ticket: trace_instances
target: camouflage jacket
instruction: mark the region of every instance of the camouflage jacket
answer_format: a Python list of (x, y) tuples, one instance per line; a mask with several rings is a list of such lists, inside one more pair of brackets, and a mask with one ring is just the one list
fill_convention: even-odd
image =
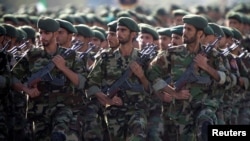
[[(45, 67), (46, 65), (50, 63), (51, 60), (55, 55), (60, 54), (61, 54), (67, 49), (59, 46), (58, 47), (56, 53), (53, 55), (51, 55), (45, 52), (45, 51), (42, 47), (36, 48), (32, 48), (23, 59), (27, 59), (27, 64), (23, 65), (24, 64), (18, 64), (13, 70), (14, 75), (19, 79), (22, 79), (22, 76), (24, 76), (27, 78), (28, 78), (34, 73)], [(60, 70), (55, 67), (54, 67), (50, 73), (52, 78), (59, 78), (63, 81), (65, 81), (65, 85), (62, 87), (68, 87), (67, 90), (72, 92), (73, 90), (74, 92), (74, 88), (81, 89), (83, 89), (85, 85), (86, 77), (85, 79), (86, 75), (85, 73), (81, 68), (80, 63), (74, 60), (76, 60), (76, 54), (73, 55), (66, 59), (66, 66), (72, 70), (73, 71), (77, 73), (80, 81), (79, 85), (76, 87), (73, 86), (73, 85)]]
[[(189, 66), (192, 62), (194, 58), (196, 55), (195, 53), (191, 53), (187, 50), (185, 45), (180, 45), (182, 46), (176, 46), (172, 47), (165, 51), (160, 52), (156, 58), (152, 61), (149, 68), (148, 73), (149, 80), (153, 83), (153, 87), (154, 91), (157, 91), (159, 87), (163, 87), (167, 85), (166, 79), (170, 77), (171, 78), (169, 82), (167, 83), (171, 85), (173, 84), (179, 79)], [(223, 60), (219, 57), (213, 57), (210, 53), (209, 56), (207, 56), (209, 60), (209, 64), (216, 69), (220, 77), (220, 82), (213, 80), (211, 76), (206, 72), (200, 69), (194, 73), (198, 76), (210, 78), (212, 83), (204, 85), (205, 84), (200, 84), (195, 82), (186, 84), (185, 88), (190, 90), (192, 97), (190, 102), (192, 103), (203, 102), (206, 97), (210, 95), (211, 97), (213, 94), (212, 88), (213, 89), (218, 86), (223, 87), (227, 87), (224, 85), (231, 85), (227, 83), (230, 83), (231, 79), (230, 79), (228, 71), (225, 66)], [(189, 101), (185, 100), (176, 100), (180, 106), (179, 111), (180, 113), (183, 108), (181, 105)], [(200, 48), (198, 52), (203, 52), (204, 50), (204, 46), (200, 46)], [(211, 53), (213, 52), (212, 50)]]
[[(130, 56), (126, 57), (123, 57), (120, 53), (119, 48), (112, 52), (109, 52), (109, 50), (105, 50), (108, 52), (103, 52), (100, 57), (95, 63), (91, 72), (89, 73), (88, 78), (88, 87), (89, 85), (87, 92), (88, 97), (94, 97), (95, 94), (102, 91), (104, 87), (108, 87), (114, 82), (120, 78), (125, 70), (129, 67), (129, 65), (131, 62), (136, 60), (139, 56), (139, 51), (138, 49), (134, 49)], [(146, 96), (150, 94), (144, 91), (140, 92), (136, 92), (131, 90), (126, 90), (126, 93), (130, 100), (131, 99), (137, 99), (139, 103), (140, 101), (144, 101), (144, 100)], [(140, 84), (140, 82), (138, 78), (134, 75), (133, 75), (127, 79), (132, 84)], [(136, 97), (137, 98), (132, 98), (132, 97)]]

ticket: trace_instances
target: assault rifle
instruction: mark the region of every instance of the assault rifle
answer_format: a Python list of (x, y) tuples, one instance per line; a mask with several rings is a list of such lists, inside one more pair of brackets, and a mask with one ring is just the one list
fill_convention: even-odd
[(29, 42), (28, 40), (26, 41), (20, 45), (18, 46), (16, 46), (9, 50), (10, 53), (15, 56), (17, 55), (18, 51), (22, 52), (24, 49), (25, 51), (27, 46)]
[[(117, 93), (118, 91), (123, 90), (144, 91), (142, 90), (144, 90), (142, 86), (139, 84), (131, 84), (128, 79), (132, 74), (132, 72), (130, 68), (128, 67), (123, 73), (121, 77), (114, 82), (112, 83), (110, 87), (106, 87), (102, 89), (104, 93), (106, 93), (107, 94), (109, 98), (113, 98)], [(157, 46), (152, 44), (147, 44), (147, 46), (139, 52), (139, 58), (136, 59), (137, 63), (143, 67), (145, 67), (149, 62), (151, 60), (156, 56), (158, 52), (157, 51)]]
[[(27, 83), (29, 87), (33, 87), (36, 84), (41, 81), (51, 81), (49, 82), (54, 84), (52, 85), (62, 86), (64, 85), (64, 81), (59, 80), (57, 81), (52, 81), (56, 78), (52, 78), (50, 72), (55, 66), (55, 65), (51, 60), (49, 63), (40, 70), (32, 74), (31, 75), (28, 79)], [(75, 51), (82, 47), (83, 43), (79, 41), (77, 41), (77, 42), (73, 44), (71, 48), (69, 48), (66, 50), (61, 54), (60, 55), (65, 59), (73, 54), (75, 54)]]
[[(178, 91), (182, 89), (187, 83), (191, 83), (195, 82), (201, 84), (210, 84), (211, 82), (210, 78), (206, 77), (202, 77), (195, 74), (195, 66), (194, 68), (195, 63), (193, 60), (192, 63), (190, 65), (177, 81), (174, 84), (175, 90)], [(221, 36), (219, 36), (212, 44), (208, 44), (205, 49), (204, 52), (205, 55), (207, 55), (214, 47), (221, 38)]]
[(96, 47), (93, 43), (89, 42), (91, 43), (88, 43), (89, 47), (86, 51), (81, 53), (79, 56), (80, 59), (84, 59), (92, 50), (96, 48)]
[(234, 50), (240, 45), (240, 41), (236, 40), (234, 40), (234, 42), (231, 46), (226, 49), (224, 49), (226, 50), (222, 52), (222, 55), (227, 56), (230, 52)]

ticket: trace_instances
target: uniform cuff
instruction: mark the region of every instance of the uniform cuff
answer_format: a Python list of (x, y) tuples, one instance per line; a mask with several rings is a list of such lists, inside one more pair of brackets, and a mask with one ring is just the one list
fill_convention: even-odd
[(83, 89), (85, 87), (86, 79), (85, 77), (79, 74), (78, 73), (79, 83), (79, 84), (77, 88), (79, 89)]
[(237, 77), (233, 74), (231, 74), (232, 82), (231, 80), (232, 86), (232, 87), (237, 85)]
[(224, 84), (226, 80), (226, 76), (224, 72), (220, 71), (217, 71), (220, 77), (220, 81), (217, 83), (222, 84)]
[(93, 86), (89, 88), (88, 87), (87, 93), (87, 97), (89, 97), (89, 98), (94, 96), (96, 93), (101, 92), (101, 89), (97, 86)]
[(157, 79), (154, 83), (152, 87), (154, 92), (157, 92), (161, 90), (168, 85), (163, 79)]

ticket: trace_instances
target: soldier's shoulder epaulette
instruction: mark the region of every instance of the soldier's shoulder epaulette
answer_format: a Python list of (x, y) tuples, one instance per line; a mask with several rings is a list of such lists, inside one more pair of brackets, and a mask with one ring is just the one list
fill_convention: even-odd
[(186, 50), (186, 46), (184, 45), (180, 45), (178, 46), (172, 46), (168, 48), (168, 52), (184, 52), (182, 51)]

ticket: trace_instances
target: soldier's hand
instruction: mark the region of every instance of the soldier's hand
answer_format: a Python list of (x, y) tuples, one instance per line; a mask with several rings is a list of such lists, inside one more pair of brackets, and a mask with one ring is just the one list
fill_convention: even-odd
[(172, 101), (173, 99), (172, 95), (171, 95), (168, 93), (163, 91), (159, 91), (156, 95), (163, 101), (168, 103)]
[(189, 99), (191, 95), (189, 91), (190, 90), (184, 89), (181, 90), (177, 92), (175, 93), (177, 94), (174, 94), (175, 99), (179, 99), (184, 100)]
[(208, 62), (207, 64), (208, 60), (206, 56), (201, 54), (197, 54), (195, 58), (194, 57), (194, 61), (198, 67), (204, 70), (207, 70), (208, 66), (207, 68), (208, 64)]
[(61, 56), (60, 55), (56, 55), (55, 58), (54, 56), (52, 60), (55, 65), (59, 70), (62, 70), (67, 66), (65, 65), (66, 63), (65, 59)]
[(130, 68), (135, 75), (139, 78), (145, 77), (144, 76), (144, 71), (143, 71), (141, 66), (135, 61), (130, 64)]
[(96, 96), (99, 102), (104, 106), (116, 105), (121, 106), (122, 104), (122, 100), (116, 96), (111, 99), (106, 95), (102, 92), (98, 92), (97, 94), (96, 92)]
[(34, 98), (39, 96), (40, 95), (40, 91), (36, 88), (27, 88), (29, 89), (25, 89), (24, 92), (29, 95), (30, 98)]

